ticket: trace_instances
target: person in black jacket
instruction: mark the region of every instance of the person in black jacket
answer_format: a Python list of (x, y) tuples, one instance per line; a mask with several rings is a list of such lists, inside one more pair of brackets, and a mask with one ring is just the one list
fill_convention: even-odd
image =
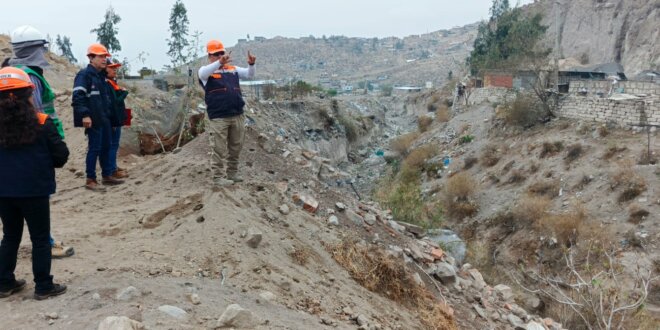
[(17, 262), (17, 255), (23, 232), (24, 223), (26, 221), (32, 243), (32, 267), (35, 285), (34, 299), (40, 300), (66, 292), (66, 285), (55, 284), (50, 273), (52, 257), (49, 238), (50, 224), (49, 196), (56, 191), (55, 168), (62, 168), (68, 159), (69, 152), (54, 123), (47, 115), (36, 111), (31, 101), (34, 85), (27, 74), (18, 68), (7, 67), (0, 69), (0, 216), (3, 226), (3, 236), (0, 246), (0, 298), (5, 298), (23, 289), (26, 284), (25, 280), (17, 280), (14, 274)]
[(106, 60), (110, 55), (105, 46), (98, 44), (93, 44), (88, 47), (88, 58), (90, 63), (86, 68), (79, 71), (75, 78), (72, 99), (72, 104), (74, 112), (74, 127), (84, 127), (88, 140), (88, 149), (86, 159), (86, 188), (95, 191), (105, 190), (98, 185), (96, 174), (96, 163), (100, 162), (102, 173), (102, 184), (107, 185), (114, 185), (124, 183), (113, 176), (110, 160), (111, 124), (110, 119), (112, 107), (108, 88), (105, 81), (104, 70), (107, 64)]

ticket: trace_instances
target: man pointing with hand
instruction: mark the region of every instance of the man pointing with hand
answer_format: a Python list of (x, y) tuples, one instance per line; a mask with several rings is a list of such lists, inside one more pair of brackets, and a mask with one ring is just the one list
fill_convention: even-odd
[(247, 56), (248, 68), (238, 67), (231, 65), (231, 52), (227, 52), (220, 40), (212, 40), (207, 43), (207, 49), (209, 64), (200, 68), (198, 74), (200, 82), (204, 89), (209, 123), (210, 143), (212, 151), (212, 157), (211, 161), (214, 183), (218, 185), (227, 185), (244, 181), (238, 174), (239, 156), (243, 145), (245, 132), (245, 116), (243, 110), (245, 103), (240, 89), (239, 78), (252, 78), (255, 73), (255, 67), (256, 57), (249, 52)]

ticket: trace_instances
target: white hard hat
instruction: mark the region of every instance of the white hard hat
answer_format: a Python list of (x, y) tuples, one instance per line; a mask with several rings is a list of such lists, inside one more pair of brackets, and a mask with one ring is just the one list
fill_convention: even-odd
[(47, 44), (47, 42), (43, 35), (40, 31), (33, 27), (28, 25), (18, 27), (11, 32), (11, 43), (15, 44), (32, 41), (42, 41)]

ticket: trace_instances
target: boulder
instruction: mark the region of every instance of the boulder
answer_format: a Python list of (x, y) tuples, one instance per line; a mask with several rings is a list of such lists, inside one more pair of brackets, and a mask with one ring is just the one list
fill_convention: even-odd
[(144, 325), (141, 323), (124, 316), (116, 317), (118, 316), (112, 316), (106, 318), (99, 323), (98, 330), (140, 330), (145, 329)]
[(217, 328), (239, 328), (247, 329), (256, 327), (260, 322), (258, 318), (252, 314), (252, 312), (246, 309), (237, 304), (232, 304), (227, 307), (217, 322)]

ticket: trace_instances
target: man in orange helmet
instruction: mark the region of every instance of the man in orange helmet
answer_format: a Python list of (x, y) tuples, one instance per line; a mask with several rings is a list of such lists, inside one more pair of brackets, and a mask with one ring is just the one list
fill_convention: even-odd
[(86, 68), (79, 71), (75, 77), (74, 84), (72, 102), (74, 113), (74, 127), (84, 127), (88, 140), (88, 148), (86, 160), (86, 188), (93, 191), (104, 191), (103, 187), (99, 186), (96, 175), (96, 165), (99, 160), (102, 171), (102, 184), (107, 185), (116, 185), (124, 182), (113, 176), (110, 158), (111, 124), (110, 120), (112, 104), (103, 72), (107, 65), (107, 59), (110, 55), (105, 46), (98, 44), (93, 44), (88, 47), (87, 55), (90, 63)]
[(255, 66), (256, 58), (248, 51), (247, 58), (248, 68), (237, 67), (230, 65), (232, 59), (220, 41), (212, 40), (207, 43), (207, 49), (209, 64), (200, 68), (198, 74), (200, 82), (205, 91), (205, 99), (209, 123), (210, 141), (212, 152), (211, 162), (212, 166), (214, 183), (221, 185), (227, 185), (243, 181), (238, 172), (239, 156), (243, 145), (245, 130), (245, 118), (243, 111), (245, 103), (242, 96), (239, 83), (239, 78), (252, 78), (255, 73)]
[(125, 102), (125, 99), (129, 93), (126, 89), (119, 86), (117, 82), (117, 71), (123, 64), (113, 62), (108, 58), (105, 73), (106, 71), (106, 80), (110, 93), (109, 93), (112, 105), (110, 114), (111, 130), (110, 153), (110, 163), (112, 175), (115, 178), (120, 179), (128, 177), (128, 174), (126, 170), (118, 167), (117, 162), (117, 157), (121, 136), (121, 130), (127, 117)]

